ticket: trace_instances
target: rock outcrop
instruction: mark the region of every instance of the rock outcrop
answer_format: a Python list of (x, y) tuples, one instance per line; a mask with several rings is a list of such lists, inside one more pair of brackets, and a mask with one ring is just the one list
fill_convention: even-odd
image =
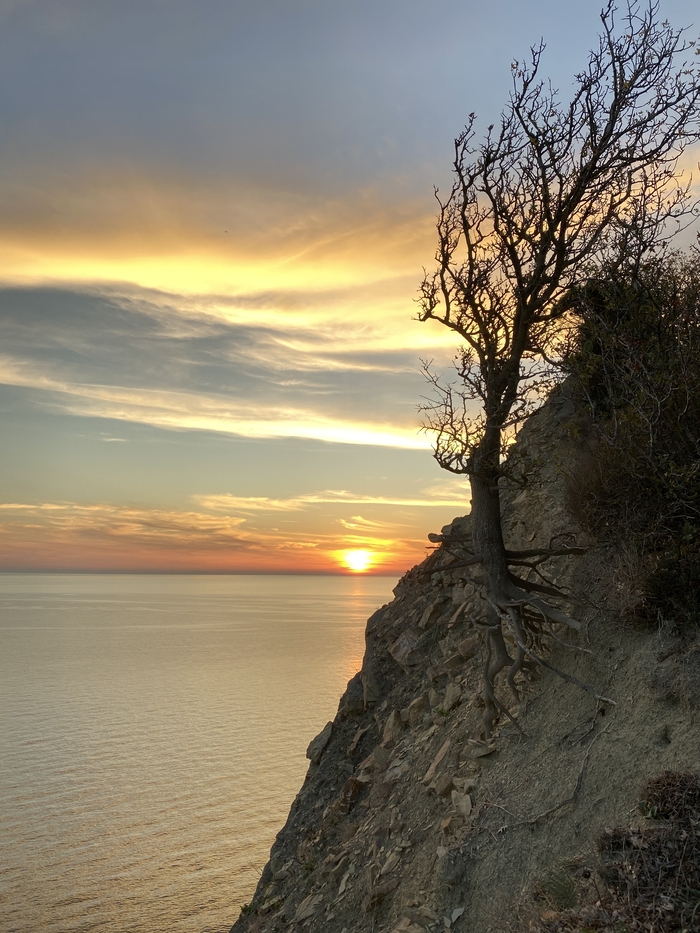
[[(461, 517), (434, 536), (439, 546), (397, 583), (394, 600), (368, 619), (363, 669), (349, 682), (335, 718), (309, 746), (310, 770), (275, 843), (252, 902), (235, 923), (232, 933), (273, 933), (296, 930), (311, 933), (419, 933), (449, 929), (471, 933), (524, 929), (538, 910), (534, 894), (561, 871), (575, 875), (583, 886), (596, 875), (595, 839), (608, 828), (628, 822), (642, 784), (664, 770), (697, 771), (700, 767), (700, 733), (697, 702), (700, 685), (700, 654), (696, 646), (671, 631), (643, 631), (625, 624), (621, 614), (629, 587), (621, 571), (619, 555), (592, 542), (583, 556), (556, 558), (549, 572), (572, 596), (566, 611), (583, 622), (581, 634), (553, 632), (550, 661), (616, 701), (605, 705), (549, 671), (530, 670), (520, 685), (522, 696), (488, 742), (483, 737), (480, 679), (483, 660), (477, 620), (482, 617), (481, 599), (473, 568), (460, 566), (460, 542), (469, 532), (469, 517)], [(525, 424), (511, 459), (515, 476), (531, 480), (503, 497), (507, 545), (515, 549), (543, 546), (577, 532), (565, 507), (565, 478), (585, 448), (586, 423), (562, 392)]]

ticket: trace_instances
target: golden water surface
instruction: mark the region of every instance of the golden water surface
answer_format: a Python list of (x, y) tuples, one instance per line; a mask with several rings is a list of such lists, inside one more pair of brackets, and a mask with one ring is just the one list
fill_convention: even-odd
[(381, 577), (55, 575), (0, 575), (0, 928), (7, 933), (166, 933), (212, 933), (227, 930), (252, 893), (275, 836), (305, 775), (305, 746), (336, 712), (339, 695), (362, 661), (364, 623), (374, 609), (389, 599), (395, 580)]

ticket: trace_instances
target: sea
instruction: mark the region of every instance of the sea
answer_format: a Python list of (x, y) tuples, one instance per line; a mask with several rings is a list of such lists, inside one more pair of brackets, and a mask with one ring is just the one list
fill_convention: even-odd
[(0, 574), (0, 930), (4, 933), (225, 933), (251, 897), (275, 837), (305, 777), (307, 744), (334, 715), (345, 685), (361, 666), (366, 618), (390, 598), (395, 578), (368, 576), (281, 576)]

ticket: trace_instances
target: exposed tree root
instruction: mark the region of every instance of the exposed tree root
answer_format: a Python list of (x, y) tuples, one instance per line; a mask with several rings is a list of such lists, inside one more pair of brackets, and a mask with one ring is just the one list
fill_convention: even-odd
[(522, 627), (519, 623), (517, 615), (512, 608), (503, 616), (514, 638), (525, 655), (541, 666), (551, 671), (565, 681), (575, 685), (591, 695), (598, 701), (616, 705), (616, 701), (598, 693), (592, 686), (559, 669), (534, 652), (524, 644), (521, 637)]
[[(484, 566), (486, 580), (470, 579), (474, 584), (481, 583), (484, 597), (488, 604), (486, 619), (478, 623), (484, 639), (485, 657), (482, 676), (484, 707), (483, 725), (485, 737), (489, 738), (500, 714), (517, 725), (515, 719), (497, 693), (496, 678), (505, 670), (505, 683), (516, 702), (521, 700), (516, 678), (528, 662), (550, 671), (566, 682), (576, 686), (600, 702), (615, 705), (615, 701), (598, 692), (594, 687), (552, 664), (543, 655), (549, 638), (573, 651), (592, 652), (567, 642), (555, 633), (555, 626), (562, 625), (579, 632), (581, 623), (554, 606), (548, 600), (566, 598), (567, 592), (547, 578), (540, 566), (552, 557), (582, 555), (586, 549), (575, 545), (553, 545), (548, 548), (505, 551), (506, 577), (500, 586), (494, 588), (488, 566)], [(484, 565), (485, 561), (473, 550), (472, 535), (432, 535), (429, 540), (442, 544), (430, 559), (430, 573), (438, 569), (446, 571)], [(526, 568), (529, 577), (521, 576), (510, 570), (512, 566)], [(464, 602), (451, 618), (452, 624), (464, 609)], [(453, 558), (445, 563), (439, 562), (439, 554)], [(506, 642), (506, 635), (512, 640), (510, 650)], [(451, 550), (449, 545), (456, 546), (460, 553)]]
[[(487, 638), (486, 658), (484, 664), (484, 693), (485, 705), (484, 722), (486, 738), (490, 737), (491, 726), (495, 718), (496, 710), (502, 712), (513, 724), (520, 733), (524, 734), (521, 727), (515, 718), (501, 701), (496, 694), (493, 681), (496, 675), (509, 663), (514, 663), (507, 653), (504, 642), (502, 651), (505, 651), (505, 657), (500, 656), (495, 666), (491, 666), (493, 654), (493, 643), (491, 638)], [(493, 633), (496, 643), (498, 639), (497, 633), (500, 633), (502, 642), (502, 633), (499, 625)], [(520, 698), (517, 689), (512, 682), (508, 684), (517, 698)]]

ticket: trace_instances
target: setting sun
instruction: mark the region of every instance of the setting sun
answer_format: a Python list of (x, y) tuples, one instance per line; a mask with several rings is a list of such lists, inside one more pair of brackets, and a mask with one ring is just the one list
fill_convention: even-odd
[(344, 564), (353, 572), (361, 573), (369, 569), (373, 562), (373, 553), (368, 550), (349, 550), (342, 552), (341, 558)]

